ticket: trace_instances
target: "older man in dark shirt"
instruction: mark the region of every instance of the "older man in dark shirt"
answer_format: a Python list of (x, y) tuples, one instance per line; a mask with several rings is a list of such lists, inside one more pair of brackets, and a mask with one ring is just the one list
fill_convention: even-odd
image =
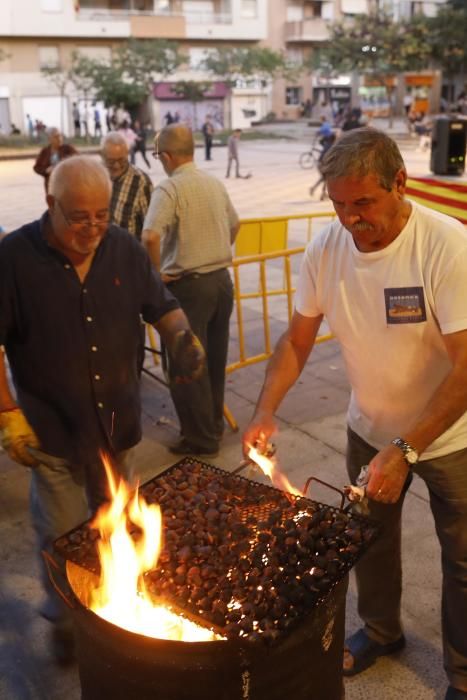
[[(127, 232), (109, 222), (111, 183), (105, 168), (89, 157), (76, 156), (60, 163), (52, 173), (47, 201), (49, 210), (41, 218), (12, 233), (0, 243), (0, 344), (5, 348), (16, 389), (16, 399), (8, 384), (2, 351), (0, 355), (0, 438), (11, 459), (31, 468), (31, 511), (40, 550), (49, 549), (55, 539), (87, 518), (105, 498), (104, 474), (99, 456), (100, 449), (111, 454), (117, 470), (128, 478), (128, 451), (141, 440), (141, 426), (138, 366), (140, 317), (157, 328), (172, 355), (172, 374), (182, 382), (200, 375), (204, 354), (175, 298), (165, 288), (142, 246)], [(54, 647), (58, 661), (69, 661), (72, 652), (69, 622), (43, 571), (43, 581), (47, 596), (42, 615), (54, 623)]]

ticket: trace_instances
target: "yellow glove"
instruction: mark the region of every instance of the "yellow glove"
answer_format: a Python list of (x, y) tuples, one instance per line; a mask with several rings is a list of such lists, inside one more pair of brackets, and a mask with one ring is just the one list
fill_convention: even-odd
[(192, 331), (188, 329), (177, 333), (169, 349), (169, 365), (168, 372), (170, 381), (177, 383), (189, 383), (199, 378), (204, 370), (206, 362), (205, 350), (197, 337)]
[(0, 412), (0, 441), (3, 447), (12, 460), (24, 466), (33, 467), (37, 465), (37, 461), (29, 452), (27, 447), (39, 448), (40, 444), (37, 437), (29, 424), (20, 408), (16, 408)]

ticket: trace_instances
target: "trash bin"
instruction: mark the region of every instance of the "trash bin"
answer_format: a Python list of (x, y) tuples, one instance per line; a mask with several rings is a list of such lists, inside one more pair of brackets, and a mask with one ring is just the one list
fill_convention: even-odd
[(467, 120), (459, 118), (441, 117), (434, 120), (432, 132), (432, 138), (430, 168), (434, 174), (449, 175), (461, 175), (464, 171), (465, 164), (466, 142)]

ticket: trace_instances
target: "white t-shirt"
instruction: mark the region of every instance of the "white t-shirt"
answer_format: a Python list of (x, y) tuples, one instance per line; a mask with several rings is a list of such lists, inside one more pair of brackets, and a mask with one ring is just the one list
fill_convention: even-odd
[[(357, 249), (351, 235), (336, 219), (308, 245), (302, 264), (295, 302), (298, 313), (310, 317), (325, 316), (333, 333), (340, 342), (352, 390), (348, 419), (350, 428), (378, 450), (414, 425), (437, 388), (449, 372), (452, 366), (441, 335), (467, 329), (467, 231), (456, 220), (412, 202), (412, 210), (408, 222), (398, 237), (383, 250), (363, 254)], [(467, 412), (424, 451), (422, 459), (441, 456), (467, 447)]]

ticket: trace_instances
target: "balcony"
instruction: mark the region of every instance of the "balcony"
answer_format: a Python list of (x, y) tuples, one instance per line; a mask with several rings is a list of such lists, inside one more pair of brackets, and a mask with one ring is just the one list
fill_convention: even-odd
[(285, 22), (285, 42), (325, 42), (329, 37), (329, 32), (327, 23), (323, 18), (316, 17), (299, 21)]
[(92, 20), (101, 21), (131, 21), (134, 17), (139, 25), (143, 21), (156, 19), (161, 22), (165, 17), (168, 23), (180, 22), (181, 20), (188, 25), (223, 25), (232, 23), (232, 13), (220, 10), (223, 4), (217, 7), (211, 3), (206, 3), (206, 9), (185, 9), (181, 0), (174, 0), (162, 3), (154, 2), (154, 0), (81, 0), (77, 18), (86, 21)]

